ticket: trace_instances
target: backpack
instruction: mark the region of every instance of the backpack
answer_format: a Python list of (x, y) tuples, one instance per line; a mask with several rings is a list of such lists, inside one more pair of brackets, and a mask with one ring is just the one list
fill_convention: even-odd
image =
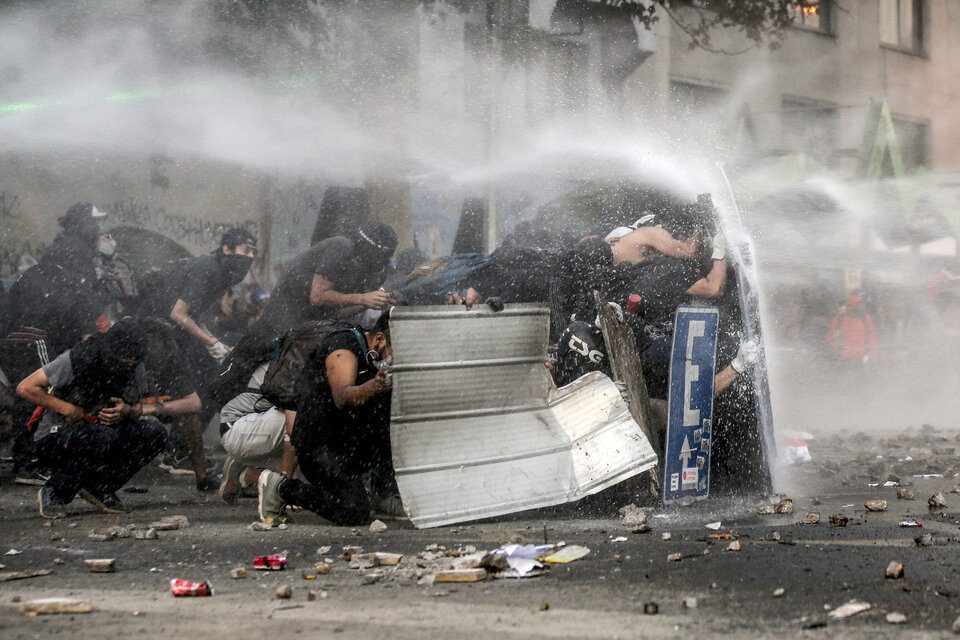
[(208, 384), (207, 391), (211, 398), (221, 407), (247, 389), (248, 383), (256, 368), (276, 355), (280, 341), (272, 336), (253, 331), (242, 338), (221, 364), (217, 377)]
[(326, 320), (320, 321), (307, 321), (289, 330), (282, 340), (277, 357), (270, 362), (261, 387), (261, 394), (278, 408), (286, 410), (296, 410), (297, 401), (295, 383), (314, 349), (327, 337), (338, 329), (349, 328), (349, 325)]
[(409, 284), (419, 279), (431, 276), (446, 268), (451, 263), (451, 256), (444, 256), (423, 263), (414, 268), (406, 277), (404, 284)]

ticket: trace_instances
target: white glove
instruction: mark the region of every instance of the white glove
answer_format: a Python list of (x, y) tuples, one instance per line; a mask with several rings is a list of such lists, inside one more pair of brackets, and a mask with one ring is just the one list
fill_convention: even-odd
[(213, 344), (206, 347), (210, 356), (216, 360), (218, 364), (222, 364), (223, 361), (230, 352), (232, 350), (219, 340)]
[(722, 231), (718, 231), (714, 237), (712, 242), (713, 246), (713, 251), (711, 257), (714, 260), (721, 260), (725, 258), (726, 250), (726, 241)]
[(760, 358), (761, 352), (760, 346), (757, 341), (752, 339), (744, 342), (740, 345), (737, 353), (731, 364), (738, 373), (741, 373), (756, 365)]

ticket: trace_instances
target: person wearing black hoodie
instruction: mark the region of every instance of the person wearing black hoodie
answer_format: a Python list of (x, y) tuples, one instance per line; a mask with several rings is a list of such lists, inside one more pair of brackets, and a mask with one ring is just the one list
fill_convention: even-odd
[[(99, 221), (107, 215), (89, 203), (79, 203), (72, 206), (59, 220), (62, 231), (42, 255), (38, 264), (26, 270), (14, 285), (7, 299), (5, 326), (0, 329), (0, 364), (13, 387), (39, 366), (46, 364), (84, 337), (96, 332), (96, 321), (103, 311), (95, 267), (96, 249), (100, 234)], [(33, 438), (26, 425), (34, 407), (18, 398), (11, 409), (11, 418), (15, 432), (13, 452), (16, 482), (23, 484), (43, 484), (36, 465)]]
[(218, 248), (211, 253), (186, 260), (164, 275), (157, 291), (142, 291), (140, 297), (140, 313), (144, 316), (159, 318), (174, 323), (173, 340), (182, 354), (186, 367), (185, 375), (193, 376), (192, 384), (200, 396), (202, 407), (199, 418), (189, 439), (193, 442), (191, 454), (198, 490), (215, 490), (220, 484), (207, 481), (204, 458), (195, 450), (200, 440), (200, 426), (208, 423), (218, 408), (208, 392), (208, 383), (217, 376), (218, 365), (229, 353), (230, 349), (226, 346), (204, 326), (201, 319), (204, 314), (223, 299), (230, 287), (237, 285), (245, 278), (255, 260), (256, 240), (245, 228), (232, 228), (222, 235)]
[(125, 510), (116, 493), (134, 474), (161, 452), (167, 433), (158, 421), (143, 419), (144, 407), (140, 400), (147, 392), (147, 381), (143, 361), (148, 338), (144, 330), (132, 320), (122, 320), (105, 333), (95, 335), (76, 345), (25, 378), (17, 387), (17, 395), (44, 410), (39, 422), (38, 458), (42, 466), (53, 473), (38, 493), (40, 515), (46, 518), (63, 518), (67, 506), (77, 494), (109, 514)]

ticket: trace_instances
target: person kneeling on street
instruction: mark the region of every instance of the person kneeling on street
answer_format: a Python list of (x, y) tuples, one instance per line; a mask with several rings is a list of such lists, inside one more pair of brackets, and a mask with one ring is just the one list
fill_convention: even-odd
[(274, 470), (287, 477), (292, 476), (296, 468), (296, 456), (289, 439), (295, 416), (295, 411), (285, 411), (274, 405), (260, 390), (270, 363), (263, 363), (256, 369), (248, 382), (246, 389), (221, 407), (221, 444), (228, 454), (224, 463), (219, 493), (220, 500), (227, 504), (234, 504), (239, 494), (248, 487), (256, 487), (262, 468)]
[(25, 378), (17, 387), (17, 394), (44, 410), (39, 426), (37, 449), (39, 463), (53, 474), (38, 493), (40, 515), (46, 518), (59, 518), (65, 515), (67, 506), (77, 494), (106, 513), (119, 513), (125, 510), (116, 492), (163, 449), (166, 433), (158, 421), (143, 419), (144, 407), (139, 401), (148, 390), (143, 360), (148, 338), (143, 329), (133, 321), (123, 320), (109, 330), (79, 343)]
[(270, 471), (263, 471), (259, 478), (259, 513), (262, 520), (272, 524), (278, 522), (286, 505), (295, 505), (313, 512), (337, 525), (351, 526), (364, 524), (370, 521), (371, 501), (363, 482), (363, 473), (372, 472), (371, 486), (380, 482), (395, 488), (392, 473), (389, 427), (391, 377), (378, 366), (391, 356), (389, 314), (385, 312), (371, 331), (344, 329), (333, 332), (315, 348), (298, 380), (296, 391), (298, 403), (291, 439), (305, 482)]

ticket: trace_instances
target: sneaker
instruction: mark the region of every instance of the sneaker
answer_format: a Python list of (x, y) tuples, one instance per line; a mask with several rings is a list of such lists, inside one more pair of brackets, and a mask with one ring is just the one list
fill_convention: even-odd
[(192, 467), (192, 462), (188, 454), (181, 454), (170, 452), (164, 452), (160, 460), (159, 467), (173, 475), (188, 475), (195, 476), (196, 474)]
[(228, 455), (224, 463), (222, 470), (222, 480), (219, 487), (218, 494), (221, 501), (226, 504), (231, 505), (235, 504), (237, 497), (240, 492), (240, 476), (244, 469), (234, 457)]
[(66, 504), (55, 496), (51, 488), (47, 486), (43, 486), (38, 492), (39, 513), (43, 517), (49, 519), (56, 519), (63, 518), (66, 514)]
[(99, 509), (104, 513), (113, 514), (127, 513), (129, 510), (122, 502), (115, 493), (105, 493), (98, 490), (94, 490), (83, 488), (77, 494), (80, 498)]
[(34, 486), (43, 486), (49, 478), (49, 474), (44, 473), (34, 466), (29, 468), (24, 468), (16, 472), (14, 480), (15, 484)]
[(258, 481), (258, 512), (262, 521), (273, 526), (282, 522), (284, 515), (284, 503), (278, 492), (278, 487), (285, 478), (278, 473), (264, 469), (260, 475)]

